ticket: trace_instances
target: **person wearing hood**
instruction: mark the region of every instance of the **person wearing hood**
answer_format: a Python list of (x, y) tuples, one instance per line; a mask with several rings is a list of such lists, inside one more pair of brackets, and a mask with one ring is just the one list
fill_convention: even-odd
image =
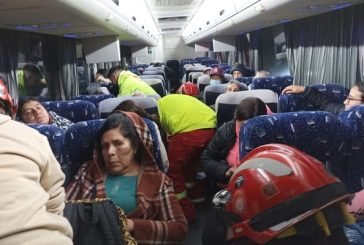
[(244, 65), (242, 64), (236, 64), (231, 70), (230, 72), (233, 77), (233, 79), (239, 78), (245, 76), (246, 76), (246, 69)]
[(127, 229), (139, 244), (177, 244), (183, 242), (187, 229), (187, 222), (173, 189), (172, 181), (163, 173), (159, 170), (152, 154), (153, 150), (151, 135), (147, 126), (141, 117), (132, 112), (116, 111), (106, 119), (99, 131), (96, 140), (94, 159), (83, 164), (80, 168), (74, 179), (66, 188), (66, 197), (70, 200), (100, 198), (109, 198), (119, 207), (125, 211), (127, 218)]

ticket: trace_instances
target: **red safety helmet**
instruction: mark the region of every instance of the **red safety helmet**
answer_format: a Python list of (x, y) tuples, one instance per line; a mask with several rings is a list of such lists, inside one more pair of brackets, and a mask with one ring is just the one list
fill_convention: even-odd
[(215, 67), (213, 68), (212, 68), (209, 75), (210, 75), (210, 77), (214, 75), (219, 75), (217, 76), (223, 77), (223, 69), (219, 67)]
[(181, 87), (181, 92), (184, 94), (196, 97), (199, 95), (199, 89), (197, 85), (193, 83), (189, 82), (184, 83)]
[(16, 113), (16, 109), (17, 109), (10, 94), (9, 93), (7, 88), (3, 80), (1, 78), (0, 81), (0, 102), (3, 102), (4, 105), (4, 109), (9, 116), (13, 117)]
[(245, 237), (256, 243), (262, 244), (268, 242), (296, 224), (310, 216), (314, 215), (323, 209), (335, 203), (349, 200), (352, 195), (348, 193), (342, 182), (325, 170), (324, 165), (314, 158), (290, 146), (277, 144), (268, 144), (255, 149), (248, 154), (234, 173), (229, 182), (227, 189), (221, 191), (216, 194), (213, 201), (215, 205), (224, 204), (224, 210), (239, 217), (239, 221), (230, 225), (227, 239), (232, 240)]

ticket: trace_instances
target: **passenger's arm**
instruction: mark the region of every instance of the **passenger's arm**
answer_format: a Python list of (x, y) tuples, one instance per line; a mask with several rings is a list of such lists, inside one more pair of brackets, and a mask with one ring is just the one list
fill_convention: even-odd
[(53, 154), (48, 142), (47, 140), (44, 144), (43, 148), (47, 157), (46, 161), (48, 161), (43, 165), (39, 165), (43, 167), (40, 169), (41, 173), (40, 183), (41, 185), (49, 195), (49, 199), (46, 203), (46, 207), (48, 212), (60, 215), (62, 215), (65, 204), (65, 192), (62, 186), (64, 182), (65, 177), (60, 167), (60, 165)]
[(227, 124), (225, 124), (217, 130), (216, 134), (207, 147), (206, 147), (201, 156), (201, 166), (209, 178), (212, 178), (214, 182), (227, 183), (229, 179), (225, 174), (228, 171), (229, 167), (227, 163), (221, 161), (221, 159), (219, 159), (220, 151), (230, 144), (230, 142), (227, 142), (223, 136), (223, 131)]
[(134, 230), (131, 232), (137, 241), (144, 241), (153, 244), (169, 244), (180, 243), (184, 240), (188, 227), (186, 219), (175, 195), (172, 183), (170, 179), (166, 177), (163, 187), (159, 195), (153, 208), (157, 208), (160, 209), (157, 216), (153, 220), (143, 219), (137, 219), (131, 218), (134, 224)]
[(343, 110), (344, 106), (344, 104), (337, 103), (333, 102), (331, 98), (325, 94), (318, 91), (316, 88), (312, 87), (306, 87), (303, 94), (304, 98), (310, 103), (316, 107), (323, 111), (327, 111), (337, 115), (338, 114)]

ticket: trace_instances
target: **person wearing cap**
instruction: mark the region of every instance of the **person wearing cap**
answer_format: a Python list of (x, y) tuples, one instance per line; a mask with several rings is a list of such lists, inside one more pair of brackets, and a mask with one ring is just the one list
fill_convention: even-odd
[(113, 84), (118, 86), (119, 87), (119, 91), (118, 96), (133, 95), (141, 94), (146, 95), (156, 95), (157, 93), (152, 87), (145, 82), (140, 79), (137, 75), (129, 71), (127, 71), (123, 70), (120, 66), (116, 66), (112, 68), (111, 68), (108, 73), (108, 77), (112, 82)]
[(211, 67), (207, 67), (203, 69), (203, 75), (210, 75), (210, 72), (212, 68)]
[(199, 95), (199, 90), (197, 85), (188, 81), (188, 82), (185, 83), (181, 85), (179, 89), (177, 90), (177, 94), (183, 94), (192, 96), (197, 98)]
[(215, 134), (216, 122), (216, 115), (214, 111), (198, 99), (188, 95), (180, 94), (171, 94), (161, 98), (157, 101), (158, 115), (154, 115), (153, 119), (157, 122), (169, 137), (167, 152), (169, 163), (169, 168), (167, 175), (172, 179), (177, 198), (188, 221), (192, 222), (196, 220), (196, 211), (191, 201), (204, 201), (204, 191), (200, 185), (199, 187), (196, 179), (197, 169), (200, 163), (200, 157), (202, 152)]
[(211, 69), (210, 74), (210, 85), (215, 85), (227, 82), (225, 80), (225, 78), (223, 73), (223, 69), (219, 67), (215, 67)]
[(231, 72), (230, 70), (232, 77), (233, 75), (233, 79), (239, 78), (245, 76), (245, 71), (246, 69), (244, 65), (242, 64), (236, 64), (231, 70)]

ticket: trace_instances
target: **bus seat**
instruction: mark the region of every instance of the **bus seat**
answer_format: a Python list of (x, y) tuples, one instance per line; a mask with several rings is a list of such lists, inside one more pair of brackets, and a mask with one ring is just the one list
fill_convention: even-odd
[(250, 85), (252, 83), (253, 79), (253, 77), (242, 77), (234, 79), (236, 80), (247, 85)]
[(214, 105), (217, 97), (221, 94), (225, 93), (227, 85), (227, 83), (223, 84), (211, 85), (208, 85), (206, 86), (203, 93), (204, 93), (203, 99), (204, 97), (204, 103), (209, 106), (212, 105)]
[(233, 80), (233, 76), (230, 74), (224, 74), (225, 81), (228, 82), (231, 80)]
[(64, 143), (65, 133), (62, 129), (55, 125), (47, 124), (26, 124), (36, 130), (40, 133), (47, 137), (50, 146), (55, 157), (59, 163), (66, 177), (65, 185), (71, 180), (70, 169), (70, 165), (65, 154), (64, 147)]
[(244, 124), (239, 136), (239, 146), (240, 158), (244, 157), (250, 151), (259, 146), (270, 143), (279, 143), (289, 145), (299, 149), (325, 163), (326, 167), (345, 182), (347, 180), (343, 178), (342, 165), (342, 157), (346, 150), (348, 142), (347, 127), (334, 115), (328, 112), (316, 111), (297, 112), (279, 113), (269, 116), (261, 116), (250, 119)]
[(102, 125), (105, 119), (95, 119), (93, 120), (84, 121), (76, 123), (70, 127), (67, 131), (65, 135), (64, 143), (65, 153), (70, 162), (70, 171), (72, 178), (77, 172), (79, 168), (83, 163), (87, 161), (92, 160), (93, 156), (93, 144), (98, 131)]
[(210, 76), (208, 75), (201, 75), (203, 76), (199, 76), (197, 80), (197, 85), (199, 89), (199, 90), (202, 94), (206, 86), (210, 85)]
[[(311, 104), (304, 100), (302, 94), (281, 94), (279, 98), (280, 112), (304, 111), (314, 111), (319, 110)], [(316, 84), (312, 85), (308, 85), (317, 88), (320, 92), (324, 93), (329, 96), (334, 102), (339, 103), (343, 103), (347, 96), (350, 91), (343, 86), (338, 84)]]
[(286, 79), (286, 77), (277, 76), (273, 76), (271, 77), (263, 77), (254, 79), (251, 84), (251, 89), (269, 89), (271, 90), (279, 95), (280, 95), (284, 88), (290, 85), (292, 85), (293, 80), (291, 79)]
[(269, 106), (270, 110), (273, 112), (277, 112), (278, 104), (278, 95), (270, 90), (262, 89), (257, 90), (249, 90), (230, 93), (225, 93), (218, 96), (215, 103), (215, 109), (217, 116), (217, 126), (219, 127), (225, 122), (229, 121), (233, 119), (234, 112), (236, 105), (240, 103), (240, 101), (248, 97), (256, 97), (262, 100), (265, 104)]
[(141, 77), (139, 78), (143, 80), (146, 79), (159, 79), (163, 81), (165, 81), (165, 79), (162, 75), (156, 74), (152, 74), (154, 75), (142, 75), (138, 76)]
[(151, 79), (143, 79), (143, 81), (147, 83), (149, 85), (162, 97), (166, 95), (166, 91), (165, 86), (162, 80), (158, 79), (154, 78), (156, 79), (149, 78)]
[(162, 70), (147, 70), (143, 72), (142, 75), (142, 76), (149, 75), (158, 75), (163, 76), (163, 80), (165, 80), (166, 76), (164, 71)]
[(110, 98), (114, 98), (114, 95), (110, 94), (97, 94), (95, 95), (79, 95), (72, 98), (72, 100), (83, 100), (93, 102), (97, 109), (99, 103), (103, 100), (106, 99)]
[(203, 72), (199, 72), (201, 71), (197, 72), (192, 72), (190, 73), (190, 77), (189, 81), (190, 81), (195, 84), (197, 84), (198, 77), (202, 76), (203, 74)]
[(155, 98), (151, 97), (131, 96), (119, 96), (121, 97), (107, 99), (100, 102), (98, 110), (100, 118), (106, 118), (122, 101), (127, 100), (133, 100), (136, 104), (138, 106), (142, 108), (147, 112), (151, 114), (155, 114), (158, 113), (157, 103)]
[(76, 122), (89, 120), (96, 119), (97, 117), (95, 104), (89, 101), (79, 100), (71, 100), (69, 101), (53, 101), (41, 102), (41, 104), (45, 107), (47, 111), (53, 111), (57, 113), (57, 114), (70, 120), (73, 122)]
[(354, 106), (348, 110), (343, 112), (338, 115), (339, 120), (343, 122), (348, 128), (348, 134), (350, 138), (348, 148), (343, 160), (344, 164), (344, 170), (348, 185), (348, 189), (353, 192), (355, 192), (364, 189), (364, 106)]
[(145, 123), (148, 127), (151, 134), (152, 141), (153, 147), (153, 152), (156, 163), (158, 167), (162, 172), (166, 173), (168, 169), (168, 166), (165, 166), (163, 162), (162, 157), (160, 146), (159, 138), (158, 137), (157, 130), (159, 130), (156, 124), (152, 121), (148, 119), (144, 118), (143, 119)]

